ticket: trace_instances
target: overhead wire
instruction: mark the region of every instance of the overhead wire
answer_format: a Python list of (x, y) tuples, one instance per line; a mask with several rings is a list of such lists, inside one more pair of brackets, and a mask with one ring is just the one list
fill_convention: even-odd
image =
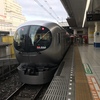
[(41, 7), (51, 16), (58, 22), (59, 22), (47, 9), (37, 0), (33, 0)]
[(59, 20), (61, 19), (57, 16), (57, 15), (53, 9), (49, 4), (47, 1), (48, 0), (44, 0), (46, 4), (47, 4), (49, 8)]

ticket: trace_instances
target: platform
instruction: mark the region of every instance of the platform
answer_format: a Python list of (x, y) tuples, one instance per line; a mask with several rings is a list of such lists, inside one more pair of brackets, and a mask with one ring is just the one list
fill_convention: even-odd
[(10, 43), (6, 43), (0, 42), (0, 58), (7, 57), (5, 56), (9, 54), (9, 47), (11, 44)]
[(91, 91), (92, 95), (94, 99), (92, 100), (100, 100), (100, 48), (95, 48), (94, 45), (81, 45), (79, 46), (78, 46), (82, 61), (85, 71), (87, 79), (88, 79), (88, 81)]
[[(73, 51), (74, 50), (72, 45), (69, 51), (68, 51), (64, 58), (55, 74), (53, 79), (51, 83), (50, 84), (50, 85), (47, 90), (42, 100), (68, 100), (69, 96), (71, 98), (74, 98), (74, 85), (75, 81), (74, 81), (75, 79), (73, 71), (74, 70), (73, 67), (73, 59), (74, 61), (73, 56), (74, 56)], [(69, 81), (70, 79), (71, 81), (71, 82)], [(69, 95), (68, 94), (69, 92)]]
[(80, 46), (76, 45), (72, 45), (71, 47), (65, 56), (64, 59), (60, 65), (57, 72), (56, 72), (54, 77), (51, 83), (42, 99), (43, 100), (100, 100), (100, 48), (94, 48), (93, 45), (82, 45)]

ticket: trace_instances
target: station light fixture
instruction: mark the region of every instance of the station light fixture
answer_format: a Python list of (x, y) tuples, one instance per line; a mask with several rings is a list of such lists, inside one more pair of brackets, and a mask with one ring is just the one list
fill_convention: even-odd
[(86, 6), (84, 14), (84, 18), (83, 21), (82, 26), (83, 28), (86, 20), (86, 14), (89, 8), (91, 0), (87, 0)]

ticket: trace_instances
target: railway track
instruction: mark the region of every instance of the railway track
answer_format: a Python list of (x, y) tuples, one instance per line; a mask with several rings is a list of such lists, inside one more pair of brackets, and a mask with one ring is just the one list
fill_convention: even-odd
[(37, 99), (39, 96), (39, 94), (40, 96), (42, 91), (45, 87), (46, 86), (48, 85), (30, 85), (22, 84), (21, 87), (20, 87), (11, 94), (6, 100), (37, 100)]
[(0, 100), (4, 100), (14, 91), (21, 86), (21, 82), (19, 81), (19, 77), (17, 72), (14, 73), (10, 75), (11, 76), (6, 77), (2, 80), (0, 80)]

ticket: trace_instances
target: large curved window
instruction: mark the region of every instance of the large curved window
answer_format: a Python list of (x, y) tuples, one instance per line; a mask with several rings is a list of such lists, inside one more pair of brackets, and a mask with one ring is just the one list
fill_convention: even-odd
[(34, 52), (44, 50), (48, 48), (50, 46), (52, 37), (51, 34), (50, 30), (48, 28), (41, 26), (34, 25), (32, 26), (25, 26), (18, 29), (15, 34), (14, 39), (14, 45), (17, 50), (25, 52)]
[(19, 28), (16, 32), (14, 36), (14, 45), (17, 50), (22, 51), (26, 51), (27, 48), (25, 47), (27, 42), (26, 39), (27, 39), (27, 35), (29, 28), (29, 26), (26, 26)]

